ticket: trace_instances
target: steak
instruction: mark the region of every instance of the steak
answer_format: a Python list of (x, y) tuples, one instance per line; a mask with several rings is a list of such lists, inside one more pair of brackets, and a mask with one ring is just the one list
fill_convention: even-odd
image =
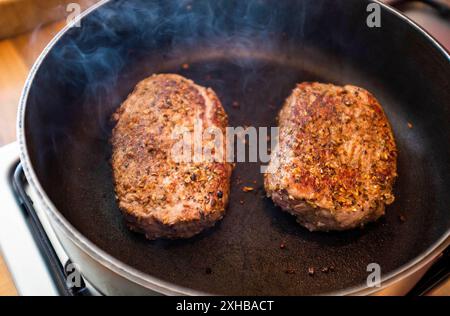
[(354, 228), (375, 220), (384, 214), (386, 204), (391, 204), (394, 200), (392, 189), (397, 173), (396, 161), (397, 157), (396, 145), (390, 125), (379, 103), (372, 94), (361, 88), (348, 85), (341, 87), (330, 84), (312, 83), (302, 83), (297, 85), (286, 101), (278, 116), (279, 132), (279, 143), (272, 156), (264, 181), (267, 194), (281, 208), (296, 216), (299, 223), (312, 231), (344, 230)]
[[(214, 126), (224, 134), (227, 123), (227, 116), (219, 100), (213, 90), (202, 87), (183, 77), (173, 74), (159, 74), (150, 77), (140, 82), (112, 117), (116, 122), (112, 135), (112, 165), (116, 196), (119, 206), (131, 230), (143, 233), (148, 239), (165, 238), (173, 239), (190, 237), (213, 225), (224, 216), (229, 197), (230, 180), (232, 168), (231, 164), (222, 161), (192, 160), (182, 161), (173, 158), (172, 151), (179, 138), (174, 137), (174, 131), (181, 127), (188, 131), (193, 131), (196, 122), (201, 122), (203, 130)], [(201, 145), (208, 145), (204, 140)], [(188, 147), (192, 148), (191, 142)]]

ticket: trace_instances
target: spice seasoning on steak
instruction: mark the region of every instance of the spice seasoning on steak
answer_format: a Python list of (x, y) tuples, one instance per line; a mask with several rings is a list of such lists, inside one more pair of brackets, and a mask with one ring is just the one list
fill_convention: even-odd
[(397, 173), (397, 153), (395, 141), (388, 121), (380, 104), (367, 90), (353, 86), (340, 87), (331, 84), (309, 83), (298, 84), (279, 113), (279, 145), (272, 155), (268, 169), (269, 173), (265, 173), (265, 187), (267, 195), (280, 207), (296, 216), (300, 224), (313, 231), (345, 230), (360, 226), (375, 220), (384, 214), (385, 206), (395, 201), (392, 189)]
[[(112, 117), (117, 121), (112, 134), (112, 165), (116, 194), (119, 206), (130, 228), (135, 231), (143, 233), (148, 239), (163, 238), (187, 238), (199, 233), (204, 229), (212, 226), (224, 216), (229, 197), (229, 190), (232, 167), (230, 163), (209, 161), (191, 162), (178, 162), (171, 158), (171, 150), (177, 140), (173, 136), (174, 129), (181, 126), (191, 130), (197, 120), (202, 120), (203, 128), (214, 127), (219, 128), (224, 134), (227, 123), (227, 116), (214, 91), (197, 85), (192, 81), (178, 75), (170, 74), (162, 74), (152, 76), (140, 82)], [(221, 192), (219, 199), (212, 192)]]

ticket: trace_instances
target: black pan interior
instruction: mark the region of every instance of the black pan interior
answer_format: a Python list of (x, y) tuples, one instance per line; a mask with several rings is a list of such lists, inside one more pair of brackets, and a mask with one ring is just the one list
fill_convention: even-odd
[[(382, 9), (382, 28), (366, 27), (366, 1), (272, 1), (114, 1), (103, 6), (83, 19), (82, 27), (69, 30), (49, 52), (33, 81), (28, 100), (25, 127), (30, 157), (41, 184), (58, 209), (80, 233), (114, 257), (150, 275), (193, 289), (218, 294), (308, 294), (327, 293), (365, 284), (368, 263), (379, 263), (384, 276), (419, 256), (449, 229), (450, 146), (450, 61), (426, 37), (393, 13)], [(297, 225), (293, 217), (283, 212), (265, 197), (258, 163), (239, 163), (233, 173), (231, 199), (227, 214), (217, 226), (192, 239), (177, 241), (149, 241), (127, 230), (115, 202), (109, 161), (111, 150), (108, 140), (112, 128), (109, 117), (139, 80), (159, 71), (179, 73), (215, 90), (228, 113), (231, 126), (275, 126), (275, 115), (297, 81), (316, 81), (358, 85), (371, 91), (383, 105), (394, 131), (399, 151), (399, 176), (395, 188), (396, 202), (387, 208), (386, 217), (360, 230), (338, 233), (311, 233)], [(251, 193), (241, 192), (245, 184), (258, 189)], [(316, 269), (313, 277), (307, 272), (310, 267)], [(232, 107), (233, 101), (239, 102), (240, 108)], [(331, 267), (333, 271), (320, 272)]]

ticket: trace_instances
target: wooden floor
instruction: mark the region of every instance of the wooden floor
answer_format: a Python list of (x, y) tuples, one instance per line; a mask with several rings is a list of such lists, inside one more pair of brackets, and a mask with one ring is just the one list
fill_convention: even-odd
[[(27, 77), (29, 70), (40, 53), (47, 44), (64, 25), (64, 21), (53, 23), (37, 29), (32, 32), (17, 36), (16, 37), (0, 41), (0, 146), (15, 141), (16, 137), (16, 117), (17, 107), (23, 86)], [(17, 295), (17, 293), (5, 264), (0, 255), (0, 296), (5, 295)]]

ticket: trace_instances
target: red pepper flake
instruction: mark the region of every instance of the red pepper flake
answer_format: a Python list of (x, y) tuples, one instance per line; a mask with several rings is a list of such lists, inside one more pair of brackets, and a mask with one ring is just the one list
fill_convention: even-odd
[(408, 121), (407, 125), (409, 129), (412, 129), (413, 128), (413, 124), (409, 122)]
[(280, 247), (280, 249), (285, 249), (286, 248), (286, 244), (283, 242), (281, 242)]
[(312, 276), (315, 274), (315, 270), (314, 267), (309, 267), (308, 269), (308, 273), (311, 277)]
[(181, 67), (186, 70), (190, 68), (190, 65), (188, 63), (184, 63), (184, 65), (183, 63)]
[(239, 201), (241, 205), (244, 205), (244, 201), (242, 200)]
[(232, 107), (238, 109), (236, 108), (240, 108), (240, 105), (238, 101), (233, 101), (232, 103)]

